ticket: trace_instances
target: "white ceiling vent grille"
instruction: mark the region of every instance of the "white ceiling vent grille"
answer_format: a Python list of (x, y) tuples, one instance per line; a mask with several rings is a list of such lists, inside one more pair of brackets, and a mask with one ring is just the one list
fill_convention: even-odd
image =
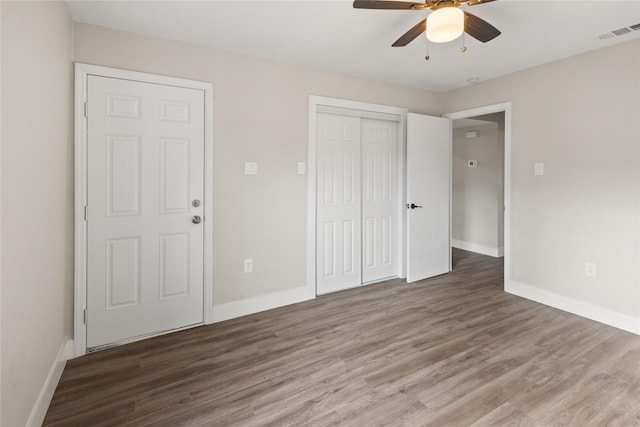
[(640, 29), (640, 23), (632, 25), (628, 27), (624, 27), (599, 35), (599, 40), (604, 40), (613, 38), (617, 36), (621, 36), (632, 32), (633, 31), (639, 31)]

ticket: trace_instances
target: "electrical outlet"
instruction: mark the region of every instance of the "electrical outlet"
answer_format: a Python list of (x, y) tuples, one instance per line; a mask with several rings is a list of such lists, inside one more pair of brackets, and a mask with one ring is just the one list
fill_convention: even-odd
[(585, 275), (589, 277), (596, 277), (597, 275), (596, 264), (591, 262), (586, 262), (585, 265)]
[(536, 176), (540, 176), (544, 175), (544, 164), (542, 163), (538, 163), (534, 164), (534, 173)]
[(253, 260), (251, 259), (245, 259), (244, 262), (244, 273), (251, 273), (253, 270)]
[(305, 175), (306, 171), (306, 166), (305, 162), (298, 162), (298, 168), (297, 168), (299, 176), (300, 175)]

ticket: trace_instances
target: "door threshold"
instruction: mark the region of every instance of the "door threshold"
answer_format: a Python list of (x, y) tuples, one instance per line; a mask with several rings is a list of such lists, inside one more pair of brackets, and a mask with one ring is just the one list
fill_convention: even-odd
[(87, 354), (96, 352), (104, 350), (139, 341), (184, 330), (204, 325), (204, 322), (200, 322), (198, 323), (191, 324), (177, 328), (165, 330), (159, 332), (155, 332), (147, 334), (140, 335), (133, 337), (121, 340), (111, 343), (93, 347), (87, 347), (86, 352)]

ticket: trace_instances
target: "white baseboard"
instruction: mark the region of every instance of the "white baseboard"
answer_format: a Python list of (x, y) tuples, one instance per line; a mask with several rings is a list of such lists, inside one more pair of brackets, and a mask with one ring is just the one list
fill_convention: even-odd
[(504, 254), (504, 247), (497, 248), (495, 247), (490, 247), (469, 242), (463, 241), (456, 239), (451, 239), (451, 245), (452, 247), (485, 255), (495, 257), (502, 257)]
[(30, 415), (26, 425), (28, 427), (41, 427), (45, 417), (55, 391), (64, 369), (67, 360), (73, 357), (73, 340), (69, 339), (62, 345), (58, 354), (51, 368)]
[(316, 296), (312, 294), (306, 286), (269, 294), (231, 302), (218, 305), (214, 305), (214, 322), (218, 322), (243, 316), (308, 300), (312, 299)]
[(607, 309), (585, 302), (559, 295), (549, 291), (514, 281), (510, 281), (509, 283), (505, 283), (505, 291), (512, 294), (531, 300), (577, 315), (605, 324), (636, 334), (640, 335), (640, 318), (635, 317)]

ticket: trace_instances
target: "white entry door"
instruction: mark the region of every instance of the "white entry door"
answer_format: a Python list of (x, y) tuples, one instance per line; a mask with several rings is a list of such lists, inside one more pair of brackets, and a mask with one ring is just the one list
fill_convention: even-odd
[(408, 253), (407, 268), (407, 281), (412, 282), (450, 272), (450, 231), (451, 127), (449, 119), (408, 113), (407, 122), (407, 249)]
[(203, 322), (203, 225), (199, 220), (203, 215), (204, 201), (204, 91), (96, 76), (88, 76), (87, 231), (87, 348), (94, 348)]

